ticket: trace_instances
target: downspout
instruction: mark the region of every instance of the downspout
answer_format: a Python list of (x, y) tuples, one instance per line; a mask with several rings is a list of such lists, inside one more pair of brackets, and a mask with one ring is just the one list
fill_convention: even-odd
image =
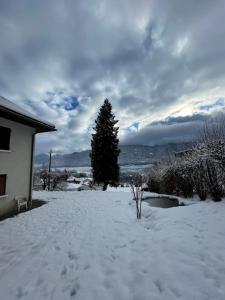
[(32, 197), (33, 181), (33, 170), (34, 158), (35, 142), (35, 138), (36, 132), (32, 134), (32, 140), (31, 149), (31, 153), (30, 170), (30, 178), (29, 195), (29, 207), (31, 210), (32, 206)]

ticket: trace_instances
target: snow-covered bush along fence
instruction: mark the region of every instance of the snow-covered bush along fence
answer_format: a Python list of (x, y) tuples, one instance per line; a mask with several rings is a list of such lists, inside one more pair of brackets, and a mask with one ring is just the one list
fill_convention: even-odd
[(225, 120), (222, 119), (216, 122), (206, 123), (201, 134), (200, 142), (192, 148), (182, 152), (177, 156), (160, 162), (151, 171), (148, 178), (148, 182), (149, 190), (153, 192), (180, 195), (187, 197), (192, 197), (195, 192), (201, 200), (205, 200), (209, 194), (214, 201), (220, 201), (224, 195), (225, 177)]

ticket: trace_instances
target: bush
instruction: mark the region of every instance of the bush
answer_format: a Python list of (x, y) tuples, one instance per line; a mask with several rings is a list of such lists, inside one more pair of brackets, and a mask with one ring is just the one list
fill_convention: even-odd
[(166, 161), (162, 161), (156, 165), (149, 177), (148, 184), (151, 191), (159, 192), (169, 194), (182, 195), (185, 197), (192, 197), (195, 191), (201, 200), (205, 200), (209, 193), (214, 201), (220, 201), (224, 195), (225, 177), (225, 119), (220, 122), (211, 121), (211, 123), (206, 124), (201, 137), (201, 141), (191, 149), (189, 149), (179, 153), (176, 157), (171, 158)]
[(147, 181), (148, 189), (151, 192), (160, 193), (161, 191), (161, 185), (160, 181), (159, 181), (155, 178), (149, 178), (148, 183)]

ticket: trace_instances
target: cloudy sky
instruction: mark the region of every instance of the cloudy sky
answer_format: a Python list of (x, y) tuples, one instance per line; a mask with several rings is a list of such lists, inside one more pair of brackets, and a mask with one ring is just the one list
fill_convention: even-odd
[(210, 116), (215, 116), (225, 110), (225, 0), (219, 0), (108, 0), (104, 1), (96, 0), (77, 1), (69, 0), (22, 0), (18, 1), (0, 0), (0, 94), (40, 117), (56, 125), (59, 132), (39, 135), (37, 142), (37, 152), (44, 152), (52, 148), (56, 151), (67, 153), (89, 148), (93, 124), (100, 106), (106, 97), (111, 101), (115, 115), (119, 121), (120, 131), (120, 139), (122, 143), (157, 144), (190, 140), (197, 132), (202, 122)]

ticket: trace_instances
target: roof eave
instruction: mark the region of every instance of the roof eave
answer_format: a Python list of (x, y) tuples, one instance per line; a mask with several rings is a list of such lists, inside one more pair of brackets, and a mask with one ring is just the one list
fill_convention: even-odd
[(2, 106), (0, 106), (0, 117), (1, 117), (17, 122), (21, 123), (28, 126), (32, 127), (36, 129), (36, 133), (41, 133), (46, 132), (57, 131), (57, 130), (53, 124), (51, 124), (45, 123), (36, 119), (34, 119), (19, 113), (15, 111), (9, 109)]

